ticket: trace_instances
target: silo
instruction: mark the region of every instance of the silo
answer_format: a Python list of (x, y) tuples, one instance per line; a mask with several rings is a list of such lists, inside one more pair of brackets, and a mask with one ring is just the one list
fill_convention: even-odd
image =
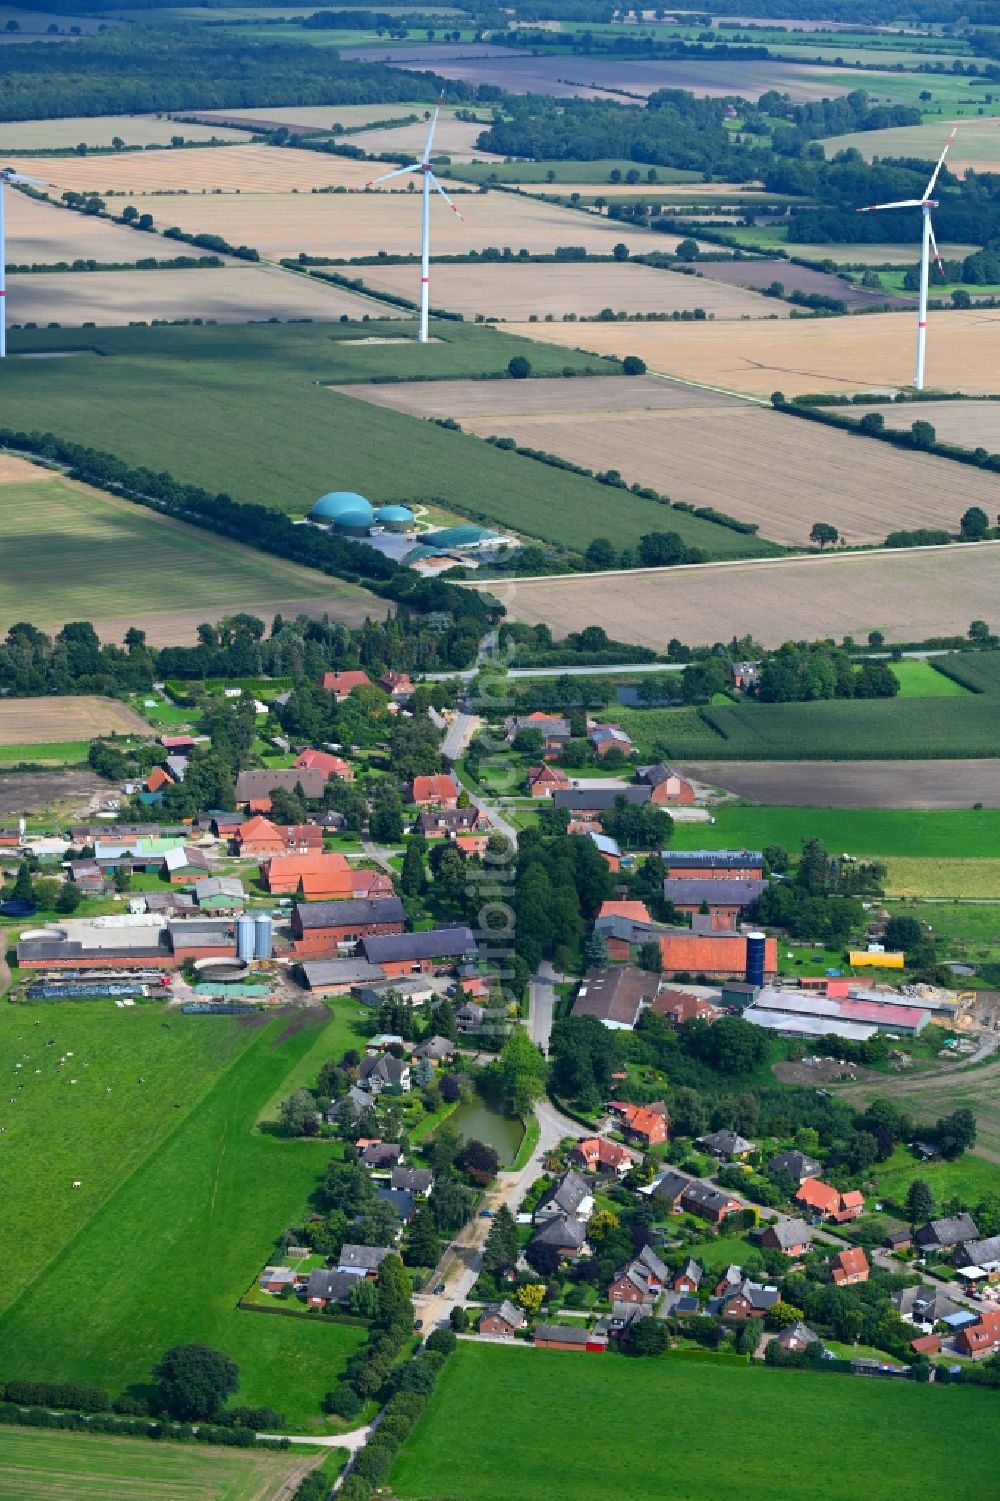
[(266, 913), (257, 913), (254, 919), (254, 959), (270, 959), (272, 955), (272, 920), (270, 915)]
[(746, 941), (746, 980), (748, 984), (763, 988), (764, 982), (766, 939), (764, 934), (758, 931), (752, 931), (747, 934)]
[(254, 958), (255, 942), (255, 922), (253, 916), (245, 913), (236, 918), (236, 948), (237, 956), (245, 962), (249, 962)]

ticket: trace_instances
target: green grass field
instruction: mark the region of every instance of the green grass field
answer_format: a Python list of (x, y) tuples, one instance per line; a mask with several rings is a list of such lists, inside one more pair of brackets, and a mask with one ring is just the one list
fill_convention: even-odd
[[(407, 1501), (534, 1501), (571, 1496), (577, 1501), (639, 1501), (668, 1496), (689, 1501), (713, 1501), (730, 1486), (749, 1501), (772, 1501), (775, 1496), (855, 1501), (860, 1474), (871, 1497), (916, 1497), (928, 1486), (944, 1485), (953, 1501), (982, 1501), (995, 1491), (995, 1444), (1000, 1432), (1000, 1410), (989, 1391), (874, 1383), (853, 1377), (716, 1365), (668, 1357), (658, 1361), (460, 1343), (391, 1473), (393, 1493)], [(599, 1403), (595, 1431), (583, 1438), (580, 1414), (594, 1411)], [(962, 1464), (955, 1466), (954, 1432), (963, 1432)], [(739, 1422), (724, 1421), (720, 1415), (735, 1412)], [(495, 1413), (499, 1421), (483, 1422), (484, 1413)]]
[(937, 1161), (919, 1162), (903, 1147), (897, 1147), (892, 1157), (885, 1162), (876, 1164), (866, 1173), (878, 1186), (878, 1197), (903, 1211), (910, 1185), (916, 1179), (922, 1179), (930, 1186), (937, 1205), (942, 1205), (954, 1196), (973, 1206), (987, 1196), (1000, 1191), (1000, 1167), (972, 1153), (966, 1153), (955, 1162)]
[(890, 911), (915, 917), (931, 926), (939, 952), (945, 958), (973, 963), (982, 962), (997, 962), (1000, 958), (1000, 905), (978, 902), (945, 901), (941, 902), (921, 902), (915, 906), (909, 903), (887, 903)]
[[(344, 1021), (323, 1011), (289, 1020), (167, 1016), (158, 1006), (118, 1013), (106, 1002), (107, 1025), (99, 1003), (36, 1006), (0, 1013), (4, 1034), (27, 1079), (13, 1106), (0, 1106), (4, 1137), (0, 1234), (8, 1250), (0, 1333), (0, 1375), (73, 1380), (114, 1390), (147, 1382), (157, 1355), (174, 1343), (198, 1339), (230, 1353), (241, 1367), (240, 1400), (269, 1405), (285, 1414), (294, 1432), (321, 1428), (320, 1403), (345, 1359), (364, 1339), (364, 1328), (248, 1313), (235, 1307), (284, 1229), (298, 1224), (331, 1150), (324, 1142), (289, 1142), (254, 1129), (259, 1113), (326, 1031), (333, 1051), (344, 1042)], [(58, 1070), (55, 1061), (68, 1047), (75, 1057)]]
[(1000, 695), (983, 693), (956, 699), (949, 697), (903, 697), (898, 699), (840, 700), (772, 704), (748, 703), (704, 706), (701, 710), (632, 710), (616, 716), (643, 756), (725, 760), (926, 759), (994, 756), (1000, 739)]
[[(83, 441), (132, 463), (291, 513), (304, 514), (318, 496), (332, 489), (357, 489), (374, 502), (439, 500), (459, 511), (579, 549), (612, 522), (620, 545), (634, 544), (645, 531), (673, 530), (714, 557), (742, 556), (776, 549), (724, 527), (491, 446), (483, 440), (325, 389), (337, 383), (426, 376), (436, 378), (502, 374), (513, 355), (526, 354), (536, 374), (611, 372), (620, 368), (588, 355), (518, 340), (481, 326), (435, 322), (433, 345), (395, 343), (413, 327), (395, 320), (389, 325), (324, 325), (53, 331), (11, 334), (12, 349), (97, 348), (103, 353), (98, 381), (92, 355), (50, 360), (11, 360), (4, 391), (3, 423)], [(385, 347), (360, 342), (360, 337), (394, 341)], [(136, 587), (145, 585), (143, 570), (135, 570)]]
[(917, 659), (906, 659), (887, 664), (900, 684), (898, 698), (964, 696), (969, 690), (954, 678), (941, 673), (928, 661)]
[(725, 803), (713, 810), (714, 824), (676, 822), (670, 844), (676, 849), (717, 848), (760, 848), (769, 843), (781, 844), (794, 853), (806, 838), (818, 837), (831, 849), (855, 854), (936, 859), (964, 857), (995, 858), (1000, 847), (1000, 810), (963, 810), (855, 809)]
[(72, 741), (60, 742), (25, 743), (0, 745), (0, 764), (9, 766), (21, 763), (62, 765), (86, 763), (90, 741)]
[(95, 1434), (5, 1427), (0, 1445), (0, 1497), (16, 1501), (46, 1501), (71, 1496), (77, 1501), (124, 1501), (140, 1497), (166, 1501), (277, 1501), (287, 1494), (288, 1477), (302, 1470), (303, 1454), (237, 1450), (207, 1445), (185, 1445)]
[(901, 897), (940, 898), (945, 899), (1000, 898), (1000, 858), (974, 859), (955, 858), (946, 860), (902, 857), (889, 859), (885, 889), (887, 893)]
[[(0, 621), (5, 626), (25, 618), (42, 625), (176, 609), (252, 606), (255, 602), (325, 595), (360, 601), (367, 596), (353, 586), (163, 517), (128, 502), (100, 494), (61, 478), (0, 486), (0, 543), (5, 561), (0, 580)], [(40, 361), (48, 367), (76, 361)]]

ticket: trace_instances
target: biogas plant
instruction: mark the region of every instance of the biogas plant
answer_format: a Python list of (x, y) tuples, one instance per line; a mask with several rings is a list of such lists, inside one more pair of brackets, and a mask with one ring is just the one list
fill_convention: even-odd
[(456, 566), (471, 568), (495, 561), (522, 545), (520, 541), (470, 522), (436, 528), (425, 517), (405, 504), (389, 503), (376, 507), (360, 493), (346, 490), (334, 490), (323, 495), (312, 506), (304, 524), (315, 525), (370, 546), (397, 562), (416, 568), (426, 574), (437, 574)]

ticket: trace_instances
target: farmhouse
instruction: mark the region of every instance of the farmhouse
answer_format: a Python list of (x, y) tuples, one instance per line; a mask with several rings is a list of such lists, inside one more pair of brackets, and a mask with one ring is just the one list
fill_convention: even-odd
[(306, 957), (325, 957), (335, 955), (341, 946), (354, 945), (362, 938), (378, 935), (404, 933), (405, 914), (401, 900), (395, 895), (370, 899), (355, 898), (339, 901), (298, 903), (292, 914), (291, 931), (297, 954)]
[(386, 977), (393, 978), (416, 973), (425, 973), (443, 970), (452, 967), (458, 960), (475, 957), (477, 950), (475, 935), (465, 925), (413, 933), (370, 937), (361, 940), (361, 951), (369, 962), (380, 967)]
[(631, 754), (633, 749), (631, 740), (627, 733), (617, 724), (609, 723), (605, 724), (596, 724), (588, 731), (588, 738), (597, 756), (602, 759), (612, 750), (616, 750), (625, 755)]
[(794, 1218), (780, 1221), (776, 1224), (767, 1226), (760, 1238), (760, 1242), (763, 1247), (780, 1251), (788, 1257), (795, 1257), (805, 1254), (811, 1247), (812, 1242), (809, 1227), (803, 1220)]
[(452, 776), (445, 774), (416, 776), (411, 783), (409, 799), (416, 807), (427, 808), (456, 808), (459, 796), (459, 787)]
[(319, 686), (324, 690), (333, 694), (337, 702), (341, 702), (350, 696), (351, 692), (356, 688), (373, 686), (367, 673), (359, 670), (349, 670), (347, 671), (329, 671), (324, 673), (319, 681)]
[(481, 1317), (477, 1328), (480, 1334), (503, 1338), (512, 1338), (527, 1325), (527, 1320), (525, 1312), (507, 1299), (499, 1303), (488, 1307)]
[(838, 1252), (831, 1263), (831, 1278), (836, 1286), (845, 1286), (865, 1282), (869, 1278), (870, 1267), (864, 1250), (860, 1247), (850, 1247)]
[(714, 1005), (704, 998), (685, 991), (671, 988), (664, 988), (659, 991), (652, 1004), (652, 1013), (662, 1016), (676, 1028), (681, 1026), (691, 1020), (697, 1019), (710, 1024), (717, 1019), (718, 1011)]
[(262, 880), (273, 895), (298, 895), (314, 901), (351, 897), (354, 893), (354, 883), (350, 866), (341, 853), (308, 853), (271, 856), (261, 868)]
[(844, 1223), (860, 1217), (864, 1207), (864, 1199), (860, 1191), (854, 1190), (842, 1193), (816, 1178), (806, 1178), (800, 1185), (794, 1196), (796, 1203), (825, 1219), (838, 1223)]
[(511, 718), (506, 721), (507, 740), (512, 745), (523, 731), (537, 731), (541, 736), (543, 758), (547, 759), (558, 757), (571, 737), (570, 719), (559, 716), (546, 714), (540, 711), (536, 711), (528, 715)]
[[(255, 815), (237, 826), (233, 836), (239, 855), (248, 858), (263, 858), (286, 853), (288, 848), (284, 831), (262, 815)], [(217, 834), (222, 835), (224, 826), (221, 822), (213, 820)]]
[(651, 801), (658, 806), (681, 805), (691, 805), (695, 800), (695, 792), (693, 786), (672, 769), (667, 763), (662, 763), (637, 768), (635, 775), (636, 783), (649, 786), (651, 790)]
[(679, 911), (686, 914), (705, 913), (713, 917), (723, 919), (729, 927), (734, 927), (740, 914), (753, 906), (767, 886), (765, 880), (727, 880), (678, 877), (666, 877), (663, 883), (663, 896)]
[(646, 1148), (667, 1141), (669, 1120), (667, 1108), (663, 1101), (657, 1101), (647, 1105), (638, 1105), (621, 1101), (612, 1101), (608, 1103), (608, 1110), (616, 1117), (626, 1140), (633, 1140)]
[(593, 970), (583, 977), (571, 1014), (597, 1017), (610, 1030), (633, 1030), (642, 1011), (650, 1006), (658, 991), (658, 976), (628, 965), (623, 967), (610, 967)]

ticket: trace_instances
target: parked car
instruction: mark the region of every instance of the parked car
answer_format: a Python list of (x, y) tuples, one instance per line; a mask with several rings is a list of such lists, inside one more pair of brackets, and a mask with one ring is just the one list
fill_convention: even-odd
[(446, 1285), (443, 1281), (435, 1286), (434, 1290), (435, 1294), (439, 1295), (444, 1293), (446, 1289)]
[(482, 1209), (479, 1213), (479, 1217), (486, 1218), (494, 1218), (493, 1211), (488, 1209)]

